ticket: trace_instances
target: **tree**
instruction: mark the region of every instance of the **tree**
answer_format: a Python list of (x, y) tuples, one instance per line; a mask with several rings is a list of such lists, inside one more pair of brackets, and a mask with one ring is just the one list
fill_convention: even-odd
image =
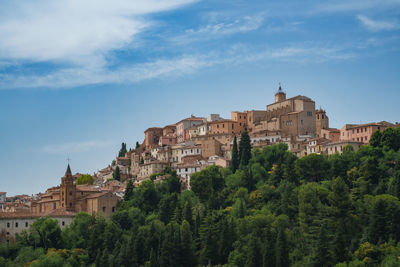
[(121, 148), (119, 152), (118, 157), (125, 157), (125, 155), (127, 152), (127, 150), (126, 143), (122, 143)]
[(124, 200), (127, 201), (128, 201), (132, 198), (133, 194), (133, 184), (131, 179), (129, 179), (128, 183), (125, 190)]
[(116, 166), (116, 167), (113, 173), (113, 179), (119, 181), (120, 181), (120, 171), (119, 166)]
[(76, 183), (78, 185), (87, 184), (92, 185), (94, 182), (94, 178), (89, 174), (82, 174), (77, 178)]
[(240, 164), (241, 167), (247, 166), (250, 160), (251, 156), (251, 145), (250, 138), (247, 132), (248, 131), (244, 131), (241, 136), (241, 139), (239, 145)]
[(379, 130), (372, 134), (372, 135), (369, 142), (371, 146), (375, 147), (379, 147), (381, 146), (382, 132)]
[(30, 235), (30, 239), (34, 241), (34, 245), (37, 246), (42, 247), (46, 250), (49, 248), (59, 248), (61, 245), (61, 230), (56, 219), (47, 218), (43, 217), (38, 219), (31, 225), (29, 229)]
[(135, 146), (135, 150), (136, 149), (140, 148), (140, 145), (138, 141), (137, 141)]
[(327, 233), (326, 225), (324, 223), (320, 228), (320, 229), (317, 241), (314, 247), (315, 251), (313, 262), (313, 266), (318, 267), (332, 266), (331, 250), (330, 246), (330, 242)]
[(194, 252), (194, 243), (192, 239), (192, 233), (190, 229), (190, 224), (185, 220), (183, 220), (183, 221), (180, 228), (181, 244), (181, 251), (180, 249), (181, 256), (181, 260), (182, 266), (188, 266), (188, 267), (197, 265), (196, 264), (196, 260)]
[(277, 238), (276, 247), (276, 266), (284, 267), (288, 267), (290, 266), (289, 257), (289, 248), (287, 242), (285, 230), (283, 227), (280, 227)]
[(239, 154), (237, 144), (237, 139), (235, 135), (233, 142), (232, 155), (230, 164), (230, 168), (231, 168), (233, 174), (238, 168), (240, 163), (239, 158)]

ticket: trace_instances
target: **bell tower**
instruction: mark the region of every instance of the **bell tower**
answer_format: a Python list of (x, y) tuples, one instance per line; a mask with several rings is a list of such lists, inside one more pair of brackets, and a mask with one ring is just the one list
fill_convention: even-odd
[(279, 85), (279, 87), (278, 91), (275, 95), (275, 103), (281, 102), (286, 100), (286, 93), (284, 92), (283, 91), (281, 87), (281, 85)]
[(321, 130), (324, 129), (328, 129), (329, 127), (329, 119), (326, 114), (326, 111), (320, 108), (321, 109), (316, 110), (315, 114), (316, 118), (316, 133), (318, 138), (322, 137)]
[(76, 190), (76, 186), (74, 183), (70, 166), (69, 163), (65, 174), (61, 179), (60, 194), (60, 200), (61, 208), (66, 210), (69, 211), (74, 211), (75, 209)]

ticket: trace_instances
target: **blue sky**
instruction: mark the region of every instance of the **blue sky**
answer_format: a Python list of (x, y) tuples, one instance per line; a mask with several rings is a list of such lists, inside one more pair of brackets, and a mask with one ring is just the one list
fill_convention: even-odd
[(400, 94), (400, 0), (371, 1), (367, 0), (301, 1), (229, 0), (198, 1), (194, 0), (97, 1), (59, 0), (16, 1), (0, 0), (0, 191), (6, 191), (9, 195), (42, 192), (50, 186), (58, 185), (66, 167), (66, 157), (71, 158), (72, 172), (91, 173), (108, 165), (116, 155), (122, 141), (132, 148), (136, 141), (143, 141), (143, 132), (146, 128), (174, 123), (193, 114), (202, 117), (214, 112), (228, 118), (232, 110), (264, 109), (273, 99), (273, 95), (280, 82), (289, 96), (306, 95), (327, 111), (332, 127), (340, 127), (344, 124), (386, 120), (393, 122), (400, 121), (398, 102)]

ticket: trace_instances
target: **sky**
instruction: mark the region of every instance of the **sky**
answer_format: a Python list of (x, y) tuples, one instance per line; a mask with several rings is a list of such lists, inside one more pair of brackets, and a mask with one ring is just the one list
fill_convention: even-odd
[(144, 140), (144, 129), (155, 126), (162, 127), (193, 115), (206, 117), (211, 113), (217, 113), (226, 118), (230, 118), (230, 112), (236, 110), (264, 109), (271, 103), (280, 82), (288, 97), (304, 95), (314, 99), (317, 108), (322, 107), (330, 118), (330, 126), (340, 128), (347, 123), (365, 123), (385, 120), (391, 122), (399, 122), (400, 74), (400, 0), (333, 0), (329, 1), (229, 0), (116, 0), (112, 1), (98, 0), (35, 0), (0, 0), (0, 189), (9, 195), (42, 193), (49, 187), (58, 185), (65, 172), (68, 158), (73, 172), (91, 173), (106, 167), (116, 156), (123, 141), (129, 148)]

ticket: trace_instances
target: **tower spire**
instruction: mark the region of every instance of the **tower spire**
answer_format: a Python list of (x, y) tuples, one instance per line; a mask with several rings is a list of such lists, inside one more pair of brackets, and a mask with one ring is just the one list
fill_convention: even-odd
[(72, 176), (71, 168), (70, 167), (69, 162), (67, 168), (65, 175), (66, 176), (71, 175)]

